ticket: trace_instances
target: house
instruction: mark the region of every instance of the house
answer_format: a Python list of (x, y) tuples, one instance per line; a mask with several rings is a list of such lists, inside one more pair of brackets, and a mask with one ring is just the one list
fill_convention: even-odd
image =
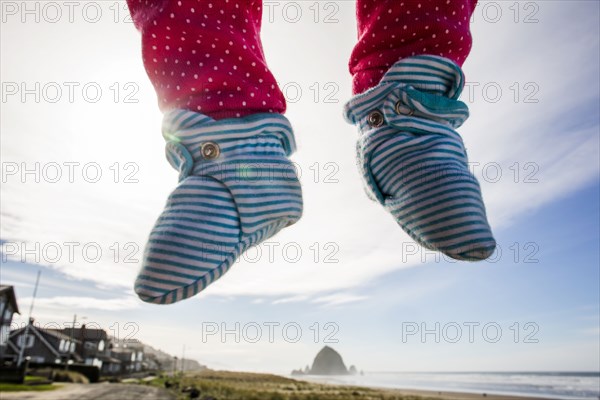
[(131, 350), (127, 349), (112, 349), (111, 356), (119, 360), (121, 367), (119, 373), (122, 374), (128, 374), (135, 371), (134, 370), (135, 354)]
[(30, 363), (52, 363), (81, 362), (81, 357), (75, 353), (76, 347), (80, 342), (66, 335), (55, 330), (47, 329), (36, 327), (31, 319), (28, 326), (12, 331), (9, 336), (7, 350), (7, 355), (14, 359), (18, 357), (21, 347), (24, 347), (23, 357), (30, 357)]
[[(146, 353), (145, 351), (143, 358), (144, 356), (144, 360), (142, 363), (142, 369), (145, 371), (160, 371), (163, 367), (164, 362), (163, 364), (155, 355)], [(172, 368), (168, 369), (172, 371)]]
[(122, 362), (118, 359), (111, 356), (101, 358), (102, 362), (102, 366), (101, 371), (102, 375), (120, 375), (122, 367)]
[(111, 356), (112, 343), (110, 338), (104, 329), (90, 328), (84, 324), (79, 328), (65, 328), (56, 331), (73, 338), (77, 340), (75, 352), (81, 357), (86, 365), (90, 365), (98, 367), (103, 374), (113, 375), (119, 373), (121, 361)]
[(13, 315), (20, 312), (19, 311), (13, 286), (5, 285), (0, 285), (0, 365), (4, 365), (6, 360), (11, 361), (11, 358), (7, 358), (7, 349)]
[(111, 351), (111, 356), (121, 361), (121, 373), (125, 374), (143, 371), (144, 365), (144, 345), (140, 341), (132, 339), (125, 339), (121, 340), (113, 339), (113, 347)]

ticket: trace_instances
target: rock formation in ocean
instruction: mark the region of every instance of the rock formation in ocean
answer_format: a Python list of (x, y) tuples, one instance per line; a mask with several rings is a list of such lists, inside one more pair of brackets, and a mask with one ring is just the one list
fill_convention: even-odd
[(328, 346), (324, 346), (319, 352), (314, 359), (311, 369), (307, 366), (303, 369), (301, 368), (293, 370), (291, 374), (294, 376), (307, 375), (340, 375), (357, 374), (357, 368), (353, 365), (348, 369), (347, 369), (340, 354), (332, 348)]
[(311, 367), (310, 372), (311, 375), (345, 375), (349, 373), (340, 354), (332, 348), (326, 345), (316, 356)]

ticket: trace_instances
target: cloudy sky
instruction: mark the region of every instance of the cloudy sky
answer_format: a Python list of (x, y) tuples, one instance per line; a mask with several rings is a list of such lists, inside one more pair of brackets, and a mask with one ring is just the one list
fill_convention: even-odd
[(513, 2), (480, 2), (473, 19), (474, 49), (464, 68), (468, 83), (463, 97), (473, 115), (461, 129), (475, 174), (479, 178), (500, 249), (490, 261), (474, 264), (454, 262), (418, 249), (385, 212), (365, 197), (354, 162), (355, 129), (344, 122), (340, 109), (352, 91), (346, 64), (356, 36), (353, 1), (320, 2), (318, 16), (313, 2), (272, 2), (273, 18), (264, 17), (263, 42), (270, 65), (290, 101), (288, 115), (296, 129), (299, 151), (293, 158), (300, 168), (305, 200), (305, 218), (247, 255), (223, 278), (197, 297), (169, 306), (146, 305), (131, 292), (146, 237), (177, 179), (165, 160), (156, 99), (140, 60), (140, 37), (128, 20), (124, 1), (78, 2), (72, 9), (63, 2), (31, 2), (28, 14), (19, 1), (2, 3), (1, 59), (2, 257), (1, 283), (15, 285), (22, 314), (17, 323), (26, 320), (37, 270), (43, 271), (33, 316), (41, 323), (67, 324), (76, 313), (80, 322), (94, 323), (121, 337), (134, 337), (174, 354), (185, 354), (215, 368), (284, 372), (308, 364), (322, 345), (329, 344), (340, 351), (348, 363), (370, 371), (511, 370), (599, 370), (599, 158), (599, 4), (593, 1)]

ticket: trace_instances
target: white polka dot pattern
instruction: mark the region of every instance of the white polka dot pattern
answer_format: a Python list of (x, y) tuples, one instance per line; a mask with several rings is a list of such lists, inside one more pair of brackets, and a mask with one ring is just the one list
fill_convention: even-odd
[[(284, 113), (286, 107), (284, 97), (266, 63), (260, 39), (261, 21), (263, 8), (261, 0), (127, 0), (135, 23), (142, 33), (144, 65), (157, 93), (160, 106), (163, 111), (179, 108), (202, 113), (217, 119), (246, 116), (255, 113)], [(469, 21), (477, 0), (356, 0), (359, 41), (352, 53), (349, 65), (353, 80), (354, 93), (360, 93), (378, 84), (385, 71), (399, 59), (422, 54), (439, 55), (450, 59), (461, 66), (471, 49)]]
[(471, 49), (472, 41), (469, 26), (471, 16), (475, 8), (477, 0), (358, 0), (357, 5), (358, 41), (351, 55), (349, 66), (353, 79), (353, 90), (355, 94), (361, 93), (377, 84), (389, 68), (400, 59), (418, 55), (434, 55), (449, 58), (461, 67)]
[(262, 1), (232, 0), (127, 0), (132, 16), (142, 34), (143, 59), (147, 73), (157, 92), (159, 104), (162, 110), (183, 109), (202, 113), (216, 119), (246, 116), (257, 113), (283, 113), (285, 109), (285, 99), (266, 63), (260, 39)]

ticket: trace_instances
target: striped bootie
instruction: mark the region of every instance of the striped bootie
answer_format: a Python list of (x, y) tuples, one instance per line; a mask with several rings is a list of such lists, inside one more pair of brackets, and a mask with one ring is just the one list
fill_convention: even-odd
[(417, 56), (400, 60), (389, 69), (378, 86), (351, 99), (345, 106), (345, 117), (349, 122), (358, 126), (360, 133), (357, 145), (358, 162), (368, 196), (383, 205), (403, 229), (417, 242), (426, 248), (440, 251), (455, 259), (476, 261), (488, 258), (494, 251), (496, 244), (489, 226), (479, 184), (468, 168), (467, 154), (461, 137), (455, 130), (468, 118), (468, 107), (458, 99), (464, 86), (464, 77), (461, 68), (446, 58), (434, 56)]
[(142, 268), (135, 282), (135, 292), (146, 302), (165, 304), (173, 303), (197, 294), (228, 271), (234, 261), (249, 247), (267, 239), (286, 227), (298, 221), (302, 213), (302, 197), (300, 184), (294, 167), (287, 157), (295, 151), (294, 135), (288, 120), (280, 114), (257, 114), (243, 118), (227, 119), (216, 121), (204, 115), (184, 110), (175, 110), (164, 116), (163, 135), (167, 141), (166, 154), (171, 165), (179, 171), (179, 184), (169, 197), (165, 208), (154, 226), (145, 249)]

